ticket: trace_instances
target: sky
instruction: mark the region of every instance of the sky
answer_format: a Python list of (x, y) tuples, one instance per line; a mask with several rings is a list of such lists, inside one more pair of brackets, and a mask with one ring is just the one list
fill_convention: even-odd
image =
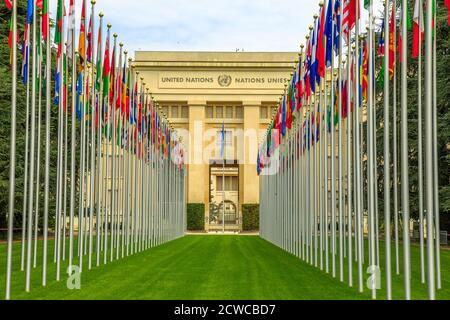
[[(163, 51), (236, 51), (237, 49), (247, 51), (299, 51), (299, 44), (305, 42), (305, 36), (308, 31), (308, 27), (313, 21), (313, 15), (319, 11), (319, 0), (225, 0), (221, 1), (201, 0), (97, 0), (96, 6), (96, 15), (101, 11), (104, 13), (104, 24), (112, 23), (112, 31), (119, 35), (118, 39), (134, 57), (134, 50)], [(81, 0), (75, 0), (78, 30), (81, 9)], [(51, 1), (51, 16), (54, 17), (56, 12), (56, 1)], [(90, 0), (87, 16), (88, 22), (90, 14)], [(66, 7), (70, 1), (66, 0)]]

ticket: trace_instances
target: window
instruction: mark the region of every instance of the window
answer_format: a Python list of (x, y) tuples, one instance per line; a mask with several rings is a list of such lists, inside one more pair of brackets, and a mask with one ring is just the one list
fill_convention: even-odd
[(238, 106), (237, 108), (236, 106), (236, 118), (239, 119), (243, 119), (243, 108), (242, 106)]
[(227, 106), (226, 109), (226, 118), (228, 119), (232, 119), (233, 117), (233, 107), (231, 106)]
[(223, 117), (223, 107), (219, 106), (217, 106), (216, 109), (216, 118), (218, 119), (222, 119)]
[(169, 112), (169, 107), (167, 106), (163, 106), (162, 109), (163, 113), (167, 116), (169, 116), (168, 110)]
[[(221, 175), (217, 175), (216, 178), (216, 191), (220, 192), (225, 191), (238, 191), (238, 177), (236, 176), (225, 176), (225, 180), (223, 180), (223, 176)], [(224, 191), (223, 188), (223, 181), (224, 183)]]
[(172, 106), (171, 109), (171, 118), (179, 118), (179, 114), (178, 110), (179, 110), (178, 106)]
[(181, 118), (186, 119), (190, 118), (189, 117), (189, 110), (187, 106), (183, 106), (181, 110), (182, 114), (181, 113)]
[(267, 119), (268, 117), (268, 108), (266, 107), (261, 107), (260, 110), (260, 119)]
[(237, 176), (233, 176), (232, 179), (232, 186), (231, 190), (234, 191), (238, 191), (238, 178)]
[(217, 191), (223, 191), (223, 177), (221, 176), (216, 176), (216, 187)]
[[(232, 135), (232, 131), (225, 131), (225, 146), (232, 146), (232, 140), (233, 136)], [(216, 144), (217, 146), (221, 146), (222, 144), (222, 131), (221, 129), (217, 131), (216, 138)]]
[(206, 118), (211, 119), (213, 118), (213, 107), (211, 106), (207, 106), (206, 109)]

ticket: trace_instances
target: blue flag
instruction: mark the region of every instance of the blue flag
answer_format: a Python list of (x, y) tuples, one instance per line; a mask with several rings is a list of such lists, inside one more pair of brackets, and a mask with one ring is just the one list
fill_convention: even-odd
[(222, 123), (221, 138), (221, 158), (224, 158), (225, 140), (225, 129), (224, 122)]
[(333, 46), (332, 47), (333, 41), (333, 23), (332, 6), (332, 2), (333, 1), (329, 0), (327, 7), (326, 15), (325, 28), (325, 32), (324, 32), (326, 39), (326, 65), (327, 67), (331, 67)]
[(33, 21), (33, 16), (34, 4), (34, 0), (28, 0), (27, 3), (27, 20), (28, 24), (31, 24)]
[(82, 73), (80, 73), (76, 84), (76, 112), (77, 120), (80, 121), (82, 120), (82, 102), (83, 84), (83, 80)]

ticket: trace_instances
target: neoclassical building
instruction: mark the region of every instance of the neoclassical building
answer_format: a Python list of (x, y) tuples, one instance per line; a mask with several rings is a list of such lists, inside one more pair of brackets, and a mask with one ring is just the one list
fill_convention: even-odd
[[(157, 52), (137, 51), (133, 62), (133, 66), (145, 83), (185, 145), (188, 167), (187, 171), (188, 203), (205, 203), (206, 215), (205, 227), (207, 231), (221, 230), (225, 221), (226, 230), (241, 231), (241, 212), (242, 204), (259, 204), (259, 182), (256, 171), (257, 148), (267, 129), (273, 111), (276, 107), (299, 57), (298, 53), (232, 52)], [(225, 198), (225, 219), (222, 214), (223, 195)], [(222, 138), (222, 125), (225, 130), (225, 139)], [(222, 148), (222, 139), (226, 145)]]

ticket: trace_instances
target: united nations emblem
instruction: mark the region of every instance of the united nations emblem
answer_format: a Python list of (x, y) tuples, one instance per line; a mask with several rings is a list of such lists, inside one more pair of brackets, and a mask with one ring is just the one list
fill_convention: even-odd
[(220, 86), (225, 87), (229, 87), (231, 85), (232, 81), (232, 80), (231, 76), (227, 75), (223, 74), (225, 75), (220, 75), (218, 78), (218, 82)]

